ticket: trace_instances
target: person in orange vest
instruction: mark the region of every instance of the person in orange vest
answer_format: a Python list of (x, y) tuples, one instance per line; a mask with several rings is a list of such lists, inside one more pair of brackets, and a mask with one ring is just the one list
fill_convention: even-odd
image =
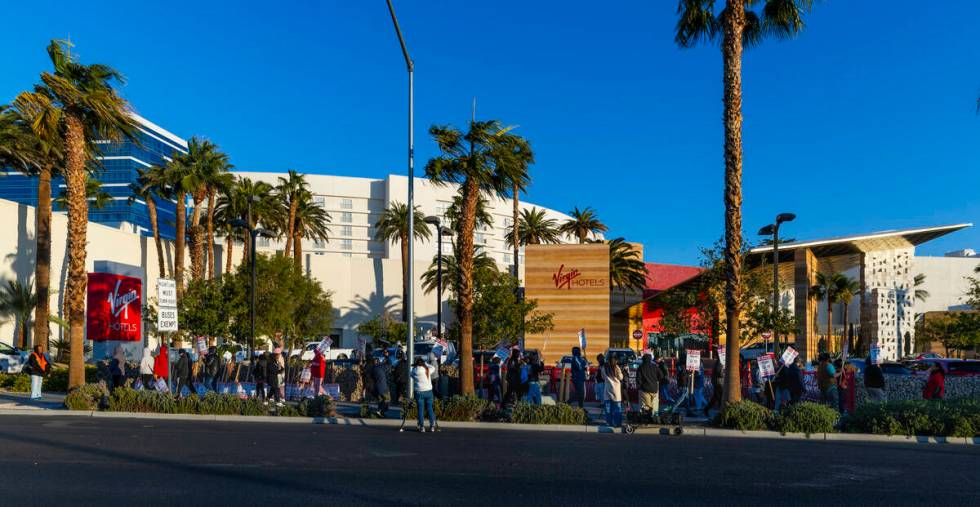
[(29, 375), (31, 380), (31, 386), (30, 399), (41, 399), (42, 378), (48, 373), (50, 366), (48, 359), (43, 353), (40, 345), (35, 345), (33, 351), (30, 355), (26, 364), (22, 370)]

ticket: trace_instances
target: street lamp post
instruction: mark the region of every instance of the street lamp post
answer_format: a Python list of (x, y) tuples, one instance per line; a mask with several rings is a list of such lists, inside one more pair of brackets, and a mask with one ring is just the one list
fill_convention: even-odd
[(442, 297), (442, 236), (451, 236), (452, 232), (449, 229), (441, 226), (441, 222), (439, 218), (434, 216), (425, 217), (425, 222), (436, 227), (437, 235), (437, 327), (437, 334), (440, 339), (442, 336), (442, 317), (441, 315)]
[[(408, 257), (408, 267), (407, 271), (408, 283), (408, 290), (405, 303), (407, 310), (408, 320), (407, 345), (409, 366), (414, 364), (414, 309), (413, 305), (414, 295), (414, 167), (414, 63), (409, 54), (397, 20), (391, 0), (386, 0), (391, 17), (407, 67), (408, 77), (408, 185), (407, 195), (409, 240), (407, 249)], [(413, 395), (413, 387), (411, 381), (408, 386), (408, 395), (410, 399)]]
[[(772, 304), (773, 318), (775, 318), (779, 308), (779, 228), (781, 223), (793, 221), (797, 216), (792, 213), (781, 213), (776, 216), (775, 224), (770, 224), (761, 228), (758, 233), (760, 235), (771, 235), (773, 238), (773, 297)], [(775, 319), (772, 332), (774, 347), (778, 344), (779, 336), (775, 327)]]
[[(256, 278), (256, 242), (258, 236), (272, 237), (274, 235), (269, 231), (260, 227), (253, 227), (249, 221), (238, 219), (230, 221), (232, 226), (245, 229), (250, 238), (250, 250), (249, 254), (250, 262), (250, 276), (251, 280), (250, 287), (250, 333), (248, 345), (248, 357), (250, 364), (253, 358), (254, 350), (255, 326), (256, 304), (256, 289), (257, 285)], [(252, 200), (258, 200), (256, 195)], [(249, 217), (250, 215), (250, 203), (249, 205)]]

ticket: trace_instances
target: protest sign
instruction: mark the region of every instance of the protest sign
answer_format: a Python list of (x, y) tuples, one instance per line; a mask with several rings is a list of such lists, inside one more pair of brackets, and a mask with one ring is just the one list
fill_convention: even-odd
[(880, 348), (876, 343), (870, 349), (870, 359), (873, 364), (881, 364)]
[(323, 384), (323, 387), (325, 394), (335, 400), (339, 399), (340, 395), (340, 385), (335, 383), (331, 384)]
[(686, 362), (686, 371), (696, 371), (700, 369), (701, 363), (701, 350), (686, 350), (687, 357)]
[(717, 347), (718, 358), (722, 367), (725, 367), (727, 359), (726, 354), (726, 346), (722, 345)]
[(200, 336), (196, 338), (196, 347), (200, 354), (206, 355), (208, 351), (208, 348), (205, 337)]
[(767, 378), (775, 376), (775, 370), (773, 361), (772, 356), (765, 354), (761, 355), (757, 358), (758, 368), (759, 366), (760, 377)]
[(329, 337), (324, 337), (318, 345), (317, 348), (322, 354), (326, 355), (330, 350), (332, 343), (332, 339), (328, 336)]
[(788, 346), (785, 350), (782, 355), (782, 360), (785, 365), (789, 365), (793, 363), (798, 355), (799, 355), (797, 351), (792, 347)]
[(163, 378), (158, 378), (155, 385), (156, 390), (160, 391), (161, 392), (167, 392), (170, 390), (169, 389), (166, 382), (165, 382)]

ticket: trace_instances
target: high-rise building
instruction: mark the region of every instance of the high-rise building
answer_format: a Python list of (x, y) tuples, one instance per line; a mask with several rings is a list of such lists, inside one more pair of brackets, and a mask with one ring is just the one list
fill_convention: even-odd
[[(101, 187), (112, 199), (100, 209), (90, 206), (89, 221), (147, 235), (151, 233), (151, 226), (146, 203), (138, 197), (130, 202), (132, 195), (129, 185), (137, 180), (138, 170), (166, 163), (174, 153), (187, 153), (186, 141), (136, 114), (131, 114), (137, 125), (137, 141), (97, 141), (100, 151), (97, 159), (101, 167), (92, 176), (101, 183)], [(0, 198), (32, 206), (37, 206), (37, 178), (6, 170), (0, 173)], [(175, 202), (159, 199), (157, 205), (158, 219), (161, 236), (173, 240), (175, 233)], [(55, 177), (52, 181), (52, 197), (56, 199), (63, 194), (65, 187), (63, 178)], [(64, 211), (56, 202), (53, 206), (55, 212)]]

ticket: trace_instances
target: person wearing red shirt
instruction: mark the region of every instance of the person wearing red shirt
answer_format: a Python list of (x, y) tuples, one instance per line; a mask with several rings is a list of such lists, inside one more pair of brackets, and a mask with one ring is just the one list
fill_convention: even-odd
[(154, 360), (153, 372), (155, 379), (162, 379), (166, 382), (168, 382), (169, 376), (169, 366), (168, 349), (165, 345), (161, 344), (157, 355)]
[(945, 372), (943, 368), (939, 363), (934, 363), (930, 369), (930, 373), (927, 382), (923, 391), (923, 398), (929, 400), (940, 400), (944, 398), (945, 390)]
[(313, 384), (314, 396), (319, 396), (322, 392), (322, 383), (325, 376), (326, 368), (326, 362), (324, 357), (320, 351), (316, 349), (314, 357), (310, 364), (311, 377)]

